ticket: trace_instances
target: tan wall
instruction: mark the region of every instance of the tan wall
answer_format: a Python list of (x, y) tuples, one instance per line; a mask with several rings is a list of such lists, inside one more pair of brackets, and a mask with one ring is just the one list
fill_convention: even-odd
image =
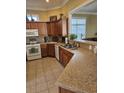
[[(66, 16), (68, 16), (68, 13), (72, 10), (78, 6), (82, 4), (86, 1), (89, 1), (87, 0), (70, 0), (61, 8), (48, 11), (37, 11), (33, 10), (35, 11), (31, 10), (27, 10), (27, 13), (34, 14), (39, 14), (40, 16), (40, 21), (49, 21), (49, 17), (50, 16), (57, 15), (58, 19), (59, 19), (60, 16), (58, 16), (62, 13)], [(49, 15), (49, 16), (48, 16), (48, 15)]]
[(58, 9), (57, 9), (50, 11), (52, 10), (47, 11), (48, 16), (49, 15), (47, 20), (49, 20), (49, 16), (57, 16), (57, 19), (61, 18), (60, 17), (61, 12), (62, 14), (62, 9), (60, 8)]
[(69, 0), (66, 4), (62, 9), (63, 13), (67, 16), (68, 16), (68, 13), (75, 8), (81, 5), (85, 2), (89, 0)]
[(86, 37), (98, 37), (94, 34), (97, 33), (97, 16), (96, 15), (92, 15), (90, 16), (88, 21), (90, 22), (88, 23), (87, 24), (87, 30)]
[(48, 17), (48, 15), (46, 11), (42, 11), (30, 10), (26, 10), (27, 14), (35, 14), (39, 15), (39, 17), (40, 21), (44, 21), (42, 22), (47, 21)]
[(72, 17), (85, 17), (87, 21), (86, 22), (86, 36), (87, 38), (92, 37), (96, 37), (95, 33), (97, 32), (97, 15), (81, 14), (73, 14)]

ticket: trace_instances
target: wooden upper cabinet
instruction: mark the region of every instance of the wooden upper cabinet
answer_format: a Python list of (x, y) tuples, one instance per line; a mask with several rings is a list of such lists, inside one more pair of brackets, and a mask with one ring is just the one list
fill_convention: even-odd
[(38, 23), (36, 22), (31, 22), (30, 24), (30, 28), (33, 29), (38, 29)]
[(68, 31), (67, 26), (68, 26), (67, 23), (67, 19), (62, 19), (63, 20), (59, 20), (57, 23), (57, 28), (58, 26), (57, 30), (58, 36), (66, 36), (67, 34), (67, 29)]
[(30, 22), (26, 22), (26, 29), (30, 29), (31, 25), (30, 27)]
[(52, 22), (47, 22), (47, 28), (48, 36), (63, 36), (67, 35), (67, 19), (61, 19), (63, 20), (59, 20)]
[(55, 31), (56, 33), (56, 22), (51, 22), (50, 24), (51, 30), (51, 34), (52, 36), (56, 36)]
[(47, 36), (47, 28), (46, 23), (39, 22), (37, 25), (38, 26), (39, 36)]
[(26, 22), (26, 29), (38, 29), (39, 33), (39, 36), (47, 36), (47, 26), (45, 22)]
[(38, 29), (38, 23), (36, 22), (26, 22), (26, 29)]
[(51, 23), (49, 22), (47, 22), (47, 32), (48, 36), (52, 36), (51, 29)]
[(63, 36), (67, 35), (67, 19), (61, 19), (63, 20), (59, 20), (51, 22), (45, 22), (47, 23), (43, 22), (26, 22), (26, 29), (38, 29), (39, 31), (39, 35), (42, 36), (48, 36), (46, 35), (51, 36)]
[(62, 36), (66, 36), (67, 34), (67, 19), (63, 19), (61, 20), (62, 22), (61, 21), (62, 26)]
[(57, 22), (58, 27), (57, 34), (60, 36), (62, 36), (62, 21), (61, 20)]
[(47, 30), (48, 36), (57, 36), (57, 33), (56, 32), (58, 27), (57, 26), (57, 22), (48, 22), (47, 25)]

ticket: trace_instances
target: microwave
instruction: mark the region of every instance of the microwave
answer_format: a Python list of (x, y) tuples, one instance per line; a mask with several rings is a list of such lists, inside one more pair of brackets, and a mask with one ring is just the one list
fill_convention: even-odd
[(40, 36), (38, 34), (38, 29), (26, 29), (26, 37), (36, 36)]

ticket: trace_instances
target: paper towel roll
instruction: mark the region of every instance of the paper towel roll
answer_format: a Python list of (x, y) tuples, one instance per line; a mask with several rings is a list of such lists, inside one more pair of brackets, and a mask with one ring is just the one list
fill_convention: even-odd
[(68, 42), (68, 38), (65, 38), (65, 44), (69, 43)]

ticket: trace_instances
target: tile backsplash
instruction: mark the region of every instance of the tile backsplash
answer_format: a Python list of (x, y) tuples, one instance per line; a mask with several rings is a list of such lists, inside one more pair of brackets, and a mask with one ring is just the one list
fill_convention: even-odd
[(30, 43), (31, 41), (44, 42), (44, 37), (35, 36), (33, 37), (26, 37), (26, 43)]
[(65, 38), (60, 36), (44, 36), (46, 37), (42, 36), (44, 37), (35, 36), (33, 37), (26, 37), (26, 43), (30, 43), (30, 41), (44, 42), (64, 42)]
[(46, 43), (47, 42), (63, 42), (64, 41), (64, 37), (58, 36), (46, 36), (48, 37), (44, 37)]

